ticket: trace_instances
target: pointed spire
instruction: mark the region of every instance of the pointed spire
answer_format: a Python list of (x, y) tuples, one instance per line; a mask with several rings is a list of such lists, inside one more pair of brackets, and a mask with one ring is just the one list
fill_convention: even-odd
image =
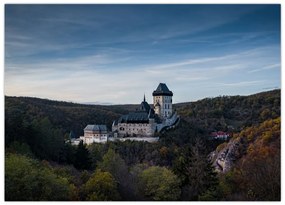
[(144, 95), (144, 103), (145, 101), (145, 93)]

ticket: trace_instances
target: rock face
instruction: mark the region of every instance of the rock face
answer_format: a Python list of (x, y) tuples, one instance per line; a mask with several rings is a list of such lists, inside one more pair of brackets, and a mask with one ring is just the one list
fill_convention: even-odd
[(224, 173), (229, 171), (232, 167), (235, 161), (242, 157), (242, 156), (244, 152), (244, 148), (245, 148), (242, 138), (237, 138), (229, 141), (225, 146), (225, 147), (218, 151), (217, 150), (211, 153), (210, 157), (216, 170), (216, 171)]

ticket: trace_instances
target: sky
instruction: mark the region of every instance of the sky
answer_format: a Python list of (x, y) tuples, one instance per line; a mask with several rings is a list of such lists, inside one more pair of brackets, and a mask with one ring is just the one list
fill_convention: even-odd
[(142, 102), (144, 93), (148, 102), (152, 104), (152, 93), (160, 83), (166, 83), (168, 87), (174, 94), (173, 103), (194, 101), (208, 97), (214, 97), (222, 95), (246, 95), (281, 88), (280, 5), (249, 5), (235, 4), (227, 5), (218, 4), (159, 5), (98, 5), (34, 5), (6, 4), (5, 9), (5, 49), (4, 93), (8, 96), (27, 96), (83, 103), (114, 104), (136, 104)]

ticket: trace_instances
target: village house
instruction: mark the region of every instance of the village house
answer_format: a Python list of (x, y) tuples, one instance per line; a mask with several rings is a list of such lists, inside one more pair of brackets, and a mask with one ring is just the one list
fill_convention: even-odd
[(212, 132), (211, 134), (211, 138), (214, 139), (218, 139), (227, 140), (229, 138), (230, 134), (222, 131), (217, 131), (219, 132)]

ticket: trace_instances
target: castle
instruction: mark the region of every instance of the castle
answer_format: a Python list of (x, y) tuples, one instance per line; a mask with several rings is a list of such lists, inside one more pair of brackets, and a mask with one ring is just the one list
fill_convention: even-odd
[(84, 130), (84, 136), (80, 136), (80, 138), (73, 140), (71, 144), (78, 145), (81, 139), (85, 144), (91, 144), (94, 142), (101, 143), (105, 143), (108, 141), (113, 141), (118, 140), (122, 141), (129, 140), (143, 141), (154, 142), (158, 140), (155, 134), (173, 127), (179, 123), (179, 117), (176, 112), (173, 112), (172, 99), (173, 93), (170, 91), (165, 83), (160, 83), (155, 91), (152, 92), (153, 98), (153, 109), (144, 98), (139, 107), (135, 111), (121, 117), (113, 122), (112, 127), (112, 132), (108, 132), (106, 125), (87, 125)]
[(132, 137), (133, 141), (137, 138), (144, 137), (154, 137), (155, 133), (158, 132), (167, 127), (173, 126), (178, 120), (179, 118), (175, 112), (173, 112), (172, 103), (172, 99), (173, 93), (170, 91), (165, 83), (160, 83), (155, 91), (152, 92), (153, 98), (153, 108), (146, 102), (145, 97), (136, 111), (123, 116), (113, 122), (112, 129), (113, 134), (114, 132), (114, 138), (125, 138)]

